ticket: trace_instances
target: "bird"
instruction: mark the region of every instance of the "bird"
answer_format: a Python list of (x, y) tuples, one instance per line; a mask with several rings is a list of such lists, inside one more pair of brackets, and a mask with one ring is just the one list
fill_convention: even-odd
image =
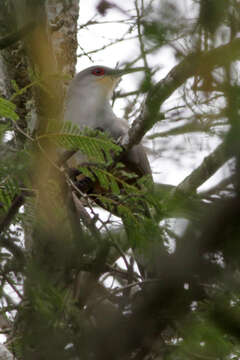
[[(72, 123), (78, 126), (82, 130), (86, 127), (106, 132), (116, 141), (129, 131), (129, 125), (126, 120), (116, 116), (110, 103), (114, 90), (120, 79), (124, 75), (135, 71), (139, 69), (114, 69), (106, 66), (96, 65), (87, 68), (75, 75), (69, 86), (66, 98), (66, 103), (65, 107), (64, 120)], [(152, 178), (152, 173), (149, 161), (145, 149), (141, 143), (133, 146), (130, 150), (125, 152), (121, 158), (121, 162), (124, 166), (126, 171), (136, 174), (136, 180), (146, 175)], [(78, 153), (69, 159), (69, 165), (74, 164), (74, 167), (79, 166), (83, 157)]]

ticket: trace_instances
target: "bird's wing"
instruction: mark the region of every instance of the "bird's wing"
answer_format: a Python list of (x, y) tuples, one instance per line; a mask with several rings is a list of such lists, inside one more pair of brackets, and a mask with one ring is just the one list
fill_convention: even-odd
[[(133, 146), (126, 154), (122, 159), (122, 161), (130, 170), (134, 172), (141, 177), (141, 176), (148, 175), (152, 175), (152, 173), (148, 158), (147, 157), (146, 152), (144, 148), (141, 144), (140, 144)], [(118, 118), (115, 118), (111, 125), (111, 132), (113, 136), (117, 139), (118, 139), (118, 137), (123, 135), (129, 130), (129, 126), (126, 120)]]
[(126, 156), (124, 158), (123, 162), (134, 172), (140, 176), (147, 175), (151, 175), (152, 177), (152, 173), (149, 161), (147, 157), (144, 147), (140, 144), (134, 146), (131, 150), (127, 152)]

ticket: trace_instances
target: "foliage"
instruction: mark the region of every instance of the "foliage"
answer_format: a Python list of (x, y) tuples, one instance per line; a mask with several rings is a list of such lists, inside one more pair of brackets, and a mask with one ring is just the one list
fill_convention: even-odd
[[(37, 30), (30, 31), (24, 42), (20, 31), (11, 38), (11, 45), (2, 54), (0, 66), (6, 77), (6, 88), (0, 100), (0, 274), (1, 279), (0, 294), (1, 303), (0, 326), (8, 341), (8, 347), (18, 359), (124, 359), (140, 360), (155, 359), (222, 359), (239, 358), (240, 349), (239, 330), (240, 235), (239, 218), (240, 203), (239, 98), (239, 2), (235, 0), (192, 0), (187, 8), (184, 1), (130, 1), (133, 11), (125, 12), (125, 3), (98, 1), (99, 15), (80, 26), (80, 32), (108, 23), (108, 12), (114, 9), (122, 17), (117, 23), (128, 27), (123, 36), (99, 48), (89, 50), (80, 48), (80, 56), (92, 56), (132, 37), (139, 53), (130, 55), (125, 65), (132, 67), (144, 66), (145, 74), (135, 91), (125, 92), (118, 88), (114, 95), (113, 104), (124, 98), (126, 120), (134, 122), (128, 138), (115, 141), (107, 134), (93, 129), (81, 129), (69, 122), (61, 122), (61, 98), (68, 75), (58, 73), (68, 68), (63, 61), (74, 63), (74, 51), (67, 51), (75, 43), (70, 38), (77, 18), (72, 15), (76, 8), (73, 2), (66, 3), (28, 1), (18, 13), (20, 2), (7, 0), (0, 4), (0, 13), (20, 23), (27, 13), (38, 22)], [(141, 140), (146, 130), (153, 158), (158, 159), (157, 172), (165, 173), (164, 162), (167, 157), (179, 169), (192, 162), (192, 171), (176, 185), (161, 183), (154, 173), (154, 185), (149, 177), (138, 178), (137, 174), (128, 172), (122, 161), (124, 147), (129, 148)], [(161, 80), (162, 53), (169, 49), (176, 66)], [(209, 189), (201, 190), (200, 186), (228, 164), (230, 170)], [(34, 118), (47, 125), (29, 133), (29, 124)], [(200, 160), (199, 150), (204, 142), (210, 146)], [(6, 30), (0, 15), (0, 33), (3, 38)], [(85, 158), (82, 164), (73, 166), (76, 156)], [(53, 22), (52, 4), (59, 15)], [(66, 33), (68, 47), (63, 46)], [(45, 29), (48, 19), (51, 31)], [(172, 170), (169, 164), (165, 176)]]
[(3, 117), (9, 118), (15, 121), (17, 121), (19, 117), (18, 116), (15, 111), (16, 107), (12, 102), (7, 100), (3, 98), (0, 98), (0, 116)]
[(121, 148), (113, 142), (108, 135), (100, 132), (101, 131), (94, 130), (87, 128), (81, 131), (78, 126), (73, 124), (70, 122), (64, 122), (60, 129), (57, 127), (56, 132), (54, 129), (55, 124), (49, 126), (46, 134), (37, 137), (37, 141), (40, 141), (44, 139), (48, 139), (57, 145), (65, 149), (74, 150), (80, 150), (84, 154), (91, 160), (101, 163), (105, 163), (111, 161), (111, 152), (119, 153), (121, 150)]

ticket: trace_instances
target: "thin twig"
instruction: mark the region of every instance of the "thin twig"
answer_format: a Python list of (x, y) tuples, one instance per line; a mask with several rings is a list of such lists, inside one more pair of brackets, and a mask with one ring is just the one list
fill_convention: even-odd
[(127, 151), (136, 144), (138, 144), (147, 131), (152, 128), (155, 123), (158, 119), (158, 115), (160, 107), (169, 96), (183, 84), (188, 78), (206, 71), (211, 71), (215, 68), (222, 66), (240, 58), (240, 39), (238, 37), (229, 43), (204, 53), (195, 53), (188, 56), (171, 70), (165, 78), (152, 87), (147, 96), (145, 105), (138, 118), (133, 123), (127, 134), (121, 139), (121, 144)]
[[(140, 46), (142, 61), (143, 59), (144, 66), (150, 75), (149, 67), (147, 59), (147, 52), (146, 54), (143, 38), (141, 28), (141, 20), (142, 14), (140, 14), (140, 11), (138, 5), (138, 0), (135, 0), (135, 5), (137, 16), (137, 24), (138, 38)], [(142, 13), (143, 11), (143, 5), (142, 7)]]
[(76, 209), (79, 216), (79, 218), (81, 218), (84, 224), (91, 232), (93, 236), (99, 238), (100, 236), (100, 234), (97, 228), (96, 228), (94, 220), (90, 217), (88, 213), (85, 209), (80, 200), (74, 192), (72, 192), (73, 201)]
[(23, 194), (21, 193), (14, 198), (10, 207), (6, 215), (2, 220), (0, 223), (0, 233), (4, 231), (10, 224), (11, 222), (18, 212), (19, 208), (24, 204), (25, 198)]
[(11, 278), (10, 280), (9, 276), (8, 278), (5, 273), (1, 270), (0, 273), (3, 278), (15, 292), (21, 300), (22, 298), (23, 300), (23, 296), (19, 291), (13, 282)]
[(84, 55), (87, 56), (88, 56), (95, 53), (102, 51), (120, 42), (126, 41), (129, 40), (134, 40), (138, 37), (136, 36), (132, 36), (127, 38), (123, 37), (115, 40), (105, 45), (100, 48), (99, 48), (86, 52), (81, 48), (84, 52), (83, 54), (78, 55), (78, 59), (79, 58)]

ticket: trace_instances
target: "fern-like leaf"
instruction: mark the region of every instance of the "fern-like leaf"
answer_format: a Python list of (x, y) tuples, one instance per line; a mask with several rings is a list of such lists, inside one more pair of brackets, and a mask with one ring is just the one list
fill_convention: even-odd
[(13, 180), (11, 179), (7, 179), (0, 187), (0, 197), (1, 211), (6, 212), (7, 212), (12, 203), (13, 198), (14, 198), (19, 191), (17, 183)]
[(123, 178), (122, 176), (122, 172), (111, 172), (106, 169), (106, 167), (91, 165), (92, 166), (85, 167), (83, 166), (78, 168), (80, 171), (82, 173), (93, 180), (94, 181), (97, 179), (102, 187), (107, 190), (111, 190), (111, 193), (118, 195), (120, 194), (120, 188), (123, 189), (126, 194), (131, 194), (135, 193), (136, 194), (140, 192), (140, 190), (136, 187), (133, 185), (131, 185), (125, 180), (129, 178), (127, 177)]
[(8, 118), (14, 121), (17, 121), (19, 118), (16, 112), (15, 113), (16, 106), (12, 102), (1, 97), (0, 98), (0, 116)]
[(50, 131), (53, 129), (48, 129), (49, 132), (45, 134), (38, 137), (37, 140), (40, 141), (43, 139), (48, 139), (53, 142), (57, 145), (69, 150), (80, 150), (84, 154), (91, 160), (96, 162), (105, 163), (111, 160), (111, 153), (118, 153), (121, 151), (121, 147), (112, 142), (107, 135), (95, 130), (88, 129), (84, 129), (82, 132), (77, 125), (67, 122), (65, 122), (60, 129), (56, 129), (56, 131)]

